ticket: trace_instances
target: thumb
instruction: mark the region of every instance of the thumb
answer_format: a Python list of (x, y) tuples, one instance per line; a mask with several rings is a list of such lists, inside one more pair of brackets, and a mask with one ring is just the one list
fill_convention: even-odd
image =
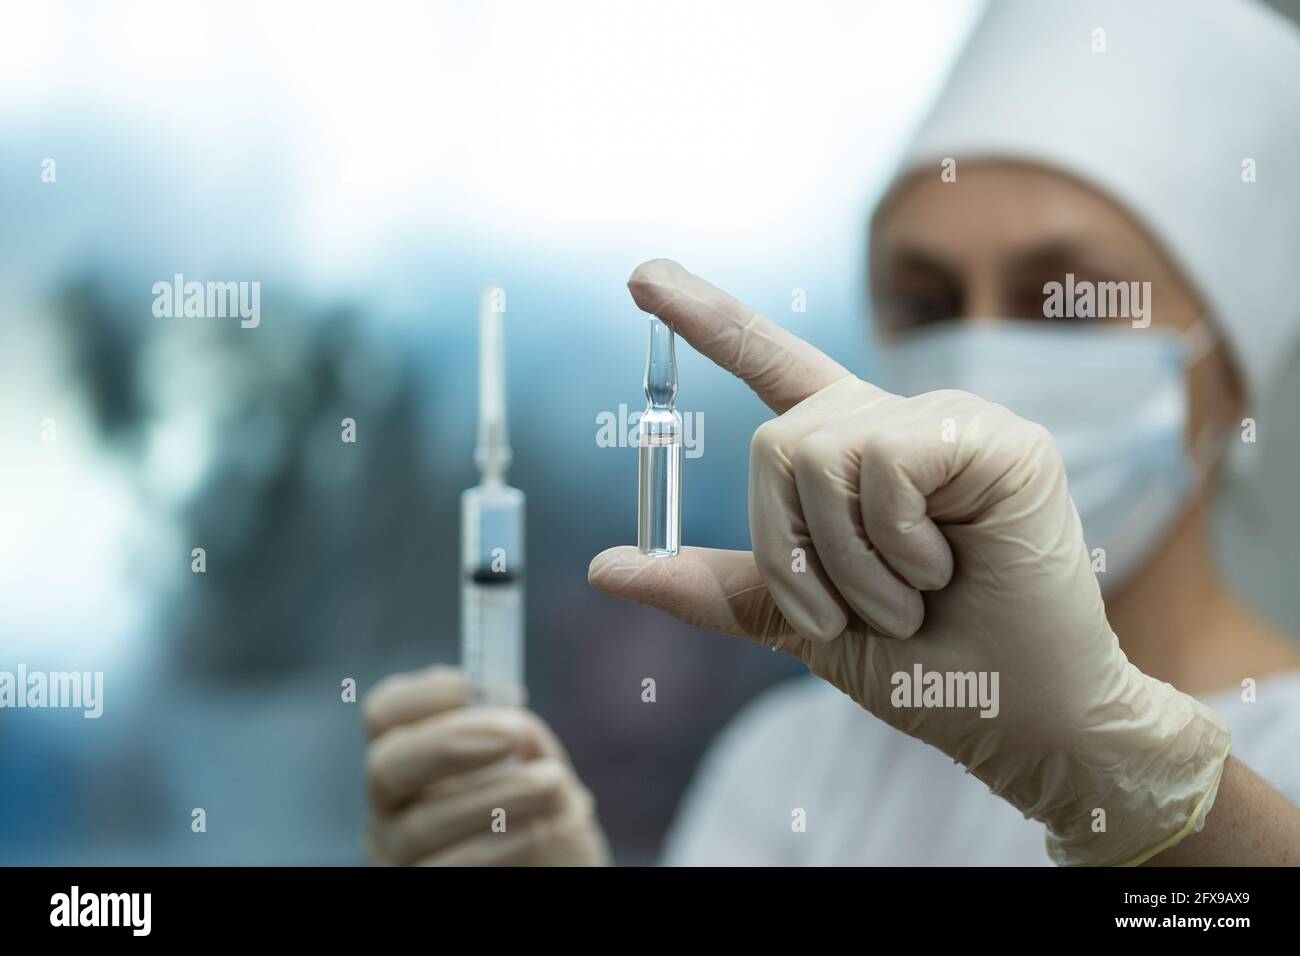
[(764, 583), (751, 552), (687, 547), (671, 558), (647, 556), (631, 545), (606, 550), (593, 559), (589, 568), (589, 583), (599, 590), (632, 603), (657, 608), (686, 623), (796, 653), (801, 640), (780, 611)]

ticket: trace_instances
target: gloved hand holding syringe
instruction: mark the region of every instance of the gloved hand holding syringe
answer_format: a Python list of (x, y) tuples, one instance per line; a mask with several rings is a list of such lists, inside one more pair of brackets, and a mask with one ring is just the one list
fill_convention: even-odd
[(384, 679), (365, 699), (366, 724), (373, 741), (367, 756), (368, 793), (372, 814), (367, 840), (371, 860), (377, 863), (404, 865), (600, 865), (610, 861), (609, 848), (595, 815), (594, 801), (554, 732), (525, 705), (523, 584), (524, 494), (504, 482), (511, 455), (507, 438), (504, 375), (503, 296), (491, 287), (483, 295), (479, 320), (479, 430), (475, 457), (482, 480), (462, 495), (462, 668), (440, 666)]

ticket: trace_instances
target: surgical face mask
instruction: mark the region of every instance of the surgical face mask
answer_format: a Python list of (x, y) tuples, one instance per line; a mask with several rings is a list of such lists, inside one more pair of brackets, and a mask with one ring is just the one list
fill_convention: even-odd
[(1021, 417), (1042, 424), (1052, 433), (1066, 468), (1070, 495), (1076, 506), (1103, 592), (1111, 592), (1145, 564), (1185, 507), (1221, 446), (1189, 453), (1185, 444), (1189, 410), (1187, 372), (1214, 344), (1204, 322), (1180, 335), (1154, 329), (1108, 328), (1084, 324), (1063, 326), (1034, 321), (948, 323), (881, 346), (882, 386), (907, 396), (942, 388), (962, 389), (1004, 406)]

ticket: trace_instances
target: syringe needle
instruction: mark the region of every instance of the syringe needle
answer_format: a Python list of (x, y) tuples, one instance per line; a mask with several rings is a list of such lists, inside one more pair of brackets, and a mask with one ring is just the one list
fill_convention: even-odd
[(674, 406), (678, 384), (675, 356), (675, 337), (672, 329), (656, 317), (651, 317), (649, 343), (644, 384), (647, 406), (640, 419), (638, 429), (639, 463), (638, 546), (643, 553), (658, 556), (674, 556), (680, 547), (680, 533), (682, 420)]
[(508, 441), (505, 407), (504, 352), (502, 314), (496, 307), (498, 289), (490, 288), (484, 291), (480, 304), (479, 321), (479, 382), (478, 435), (475, 456), (481, 475), (490, 479), (503, 479), (511, 460), (511, 451)]

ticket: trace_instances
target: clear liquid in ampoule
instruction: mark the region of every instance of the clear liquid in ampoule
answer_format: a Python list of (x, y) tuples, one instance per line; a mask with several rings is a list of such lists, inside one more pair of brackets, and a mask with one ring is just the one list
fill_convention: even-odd
[(656, 556), (676, 556), (680, 547), (681, 438), (680, 415), (675, 410), (665, 413), (671, 427), (663, 430), (658, 422), (652, 420), (647, 428), (647, 417), (656, 418), (656, 413), (648, 410), (642, 418), (638, 433), (639, 449), (639, 496), (638, 547), (644, 553)]
[(643, 553), (656, 556), (676, 556), (680, 547), (681, 477), (682, 461), (682, 418), (674, 406), (678, 387), (674, 335), (670, 327), (656, 317), (652, 316), (644, 388), (648, 404), (638, 423), (639, 473), (638, 545)]

